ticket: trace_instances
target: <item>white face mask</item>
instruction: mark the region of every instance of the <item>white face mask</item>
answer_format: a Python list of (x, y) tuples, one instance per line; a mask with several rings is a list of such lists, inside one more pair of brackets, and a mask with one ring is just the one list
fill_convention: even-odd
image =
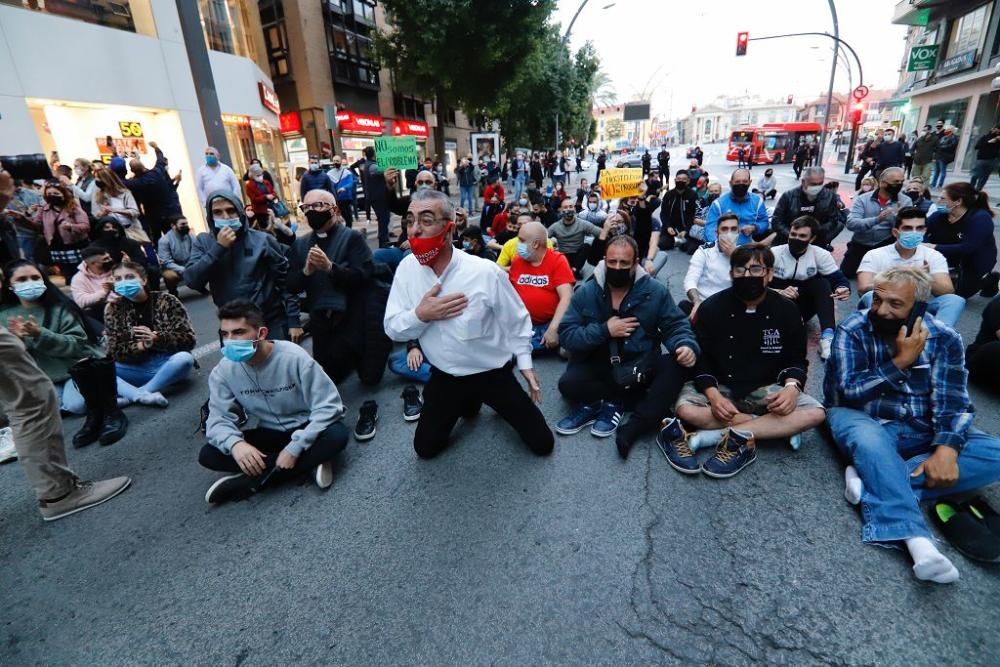
[(884, 140), (889, 143), (891, 143), (895, 141), (895, 136), (893, 135), (884, 135)]
[(725, 240), (731, 243), (736, 243), (739, 233), (734, 231), (735, 232), (724, 232), (719, 234), (719, 238), (722, 240)]
[(813, 199), (819, 195), (823, 188), (823, 185), (808, 185), (804, 187), (804, 191), (809, 198)]
[(597, 211), (598, 207), (599, 206), (597, 202), (592, 202), (588, 203), (588, 209), (591, 211)]
[(262, 183), (264, 180), (263, 176), (255, 176), (254, 179), (257, 183)]

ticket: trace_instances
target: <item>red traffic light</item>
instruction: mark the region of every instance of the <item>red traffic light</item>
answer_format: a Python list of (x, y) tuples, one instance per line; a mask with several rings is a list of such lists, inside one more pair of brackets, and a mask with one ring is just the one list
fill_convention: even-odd
[(748, 32), (739, 32), (737, 39), (737, 45), (736, 56), (742, 56), (746, 55), (748, 40)]
[(854, 125), (860, 125), (865, 106), (863, 102), (857, 102), (852, 105), (851, 116), (851, 120)]

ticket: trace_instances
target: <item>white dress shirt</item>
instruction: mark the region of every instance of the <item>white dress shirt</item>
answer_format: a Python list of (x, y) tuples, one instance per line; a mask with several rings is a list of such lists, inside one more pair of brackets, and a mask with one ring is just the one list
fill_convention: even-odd
[(692, 289), (696, 289), (701, 299), (704, 300), (718, 292), (731, 287), (732, 281), (730, 274), (730, 258), (718, 248), (717, 243), (713, 242), (699, 247), (692, 256), (683, 283), (683, 287), (685, 294)]
[(242, 199), (242, 194), (240, 184), (233, 170), (227, 165), (220, 162), (217, 167), (213, 168), (203, 164), (196, 173), (196, 187), (200, 201), (204, 206), (208, 195), (218, 190), (222, 190), (234, 193), (238, 197)]
[[(532, 326), (528, 311), (510, 283), (508, 274), (492, 262), (458, 251), (453, 251), (450, 263), (439, 278), (430, 267), (421, 265), (412, 254), (405, 257), (397, 268), (388, 299), (384, 321), (385, 333), (393, 340), (402, 342), (417, 339), (424, 355), (431, 365), (452, 376), (465, 376), (497, 369), (510, 362), (512, 355), (516, 355), (518, 369), (524, 370), (533, 368), (531, 353)], [(417, 317), (415, 309), (427, 292), (439, 282), (442, 286), (439, 296), (459, 292), (466, 296), (468, 304), (460, 316), (448, 319), (424, 322)]]

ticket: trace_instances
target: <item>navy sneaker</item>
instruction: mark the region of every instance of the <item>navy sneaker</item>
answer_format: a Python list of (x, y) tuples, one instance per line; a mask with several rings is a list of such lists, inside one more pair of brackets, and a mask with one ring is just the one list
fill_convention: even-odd
[(724, 434), (717, 447), (716, 454), (701, 466), (701, 471), (706, 475), (718, 479), (733, 477), (756, 460), (756, 453), (755, 440), (752, 433), (731, 428)]
[(600, 402), (590, 404), (581, 406), (571, 414), (559, 421), (555, 428), (556, 433), (563, 435), (571, 435), (577, 433), (587, 426), (594, 423), (600, 411), (602, 403)]
[(698, 474), (700, 468), (693, 450), (689, 447), (689, 440), (695, 434), (688, 434), (683, 427), (679, 419), (675, 418), (663, 421), (663, 426), (656, 438), (656, 442), (669, 464), (678, 471), (684, 474)]
[(591, 429), (591, 434), (596, 437), (602, 438), (614, 435), (623, 416), (623, 409), (620, 404), (610, 401), (604, 401), (596, 418)]

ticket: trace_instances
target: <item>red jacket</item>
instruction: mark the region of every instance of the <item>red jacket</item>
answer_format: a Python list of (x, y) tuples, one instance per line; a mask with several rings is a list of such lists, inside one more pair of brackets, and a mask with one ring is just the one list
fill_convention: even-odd
[(503, 185), (499, 182), (489, 185), (484, 190), (483, 199), (484, 203), (489, 203), (492, 196), (495, 192), (501, 202), (505, 201), (505, 191)]
[(246, 190), (255, 214), (260, 219), (267, 219), (269, 209), (267, 195), (275, 195), (273, 187), (265, 179), (261, 184), (251, 178), (246, 184)]

